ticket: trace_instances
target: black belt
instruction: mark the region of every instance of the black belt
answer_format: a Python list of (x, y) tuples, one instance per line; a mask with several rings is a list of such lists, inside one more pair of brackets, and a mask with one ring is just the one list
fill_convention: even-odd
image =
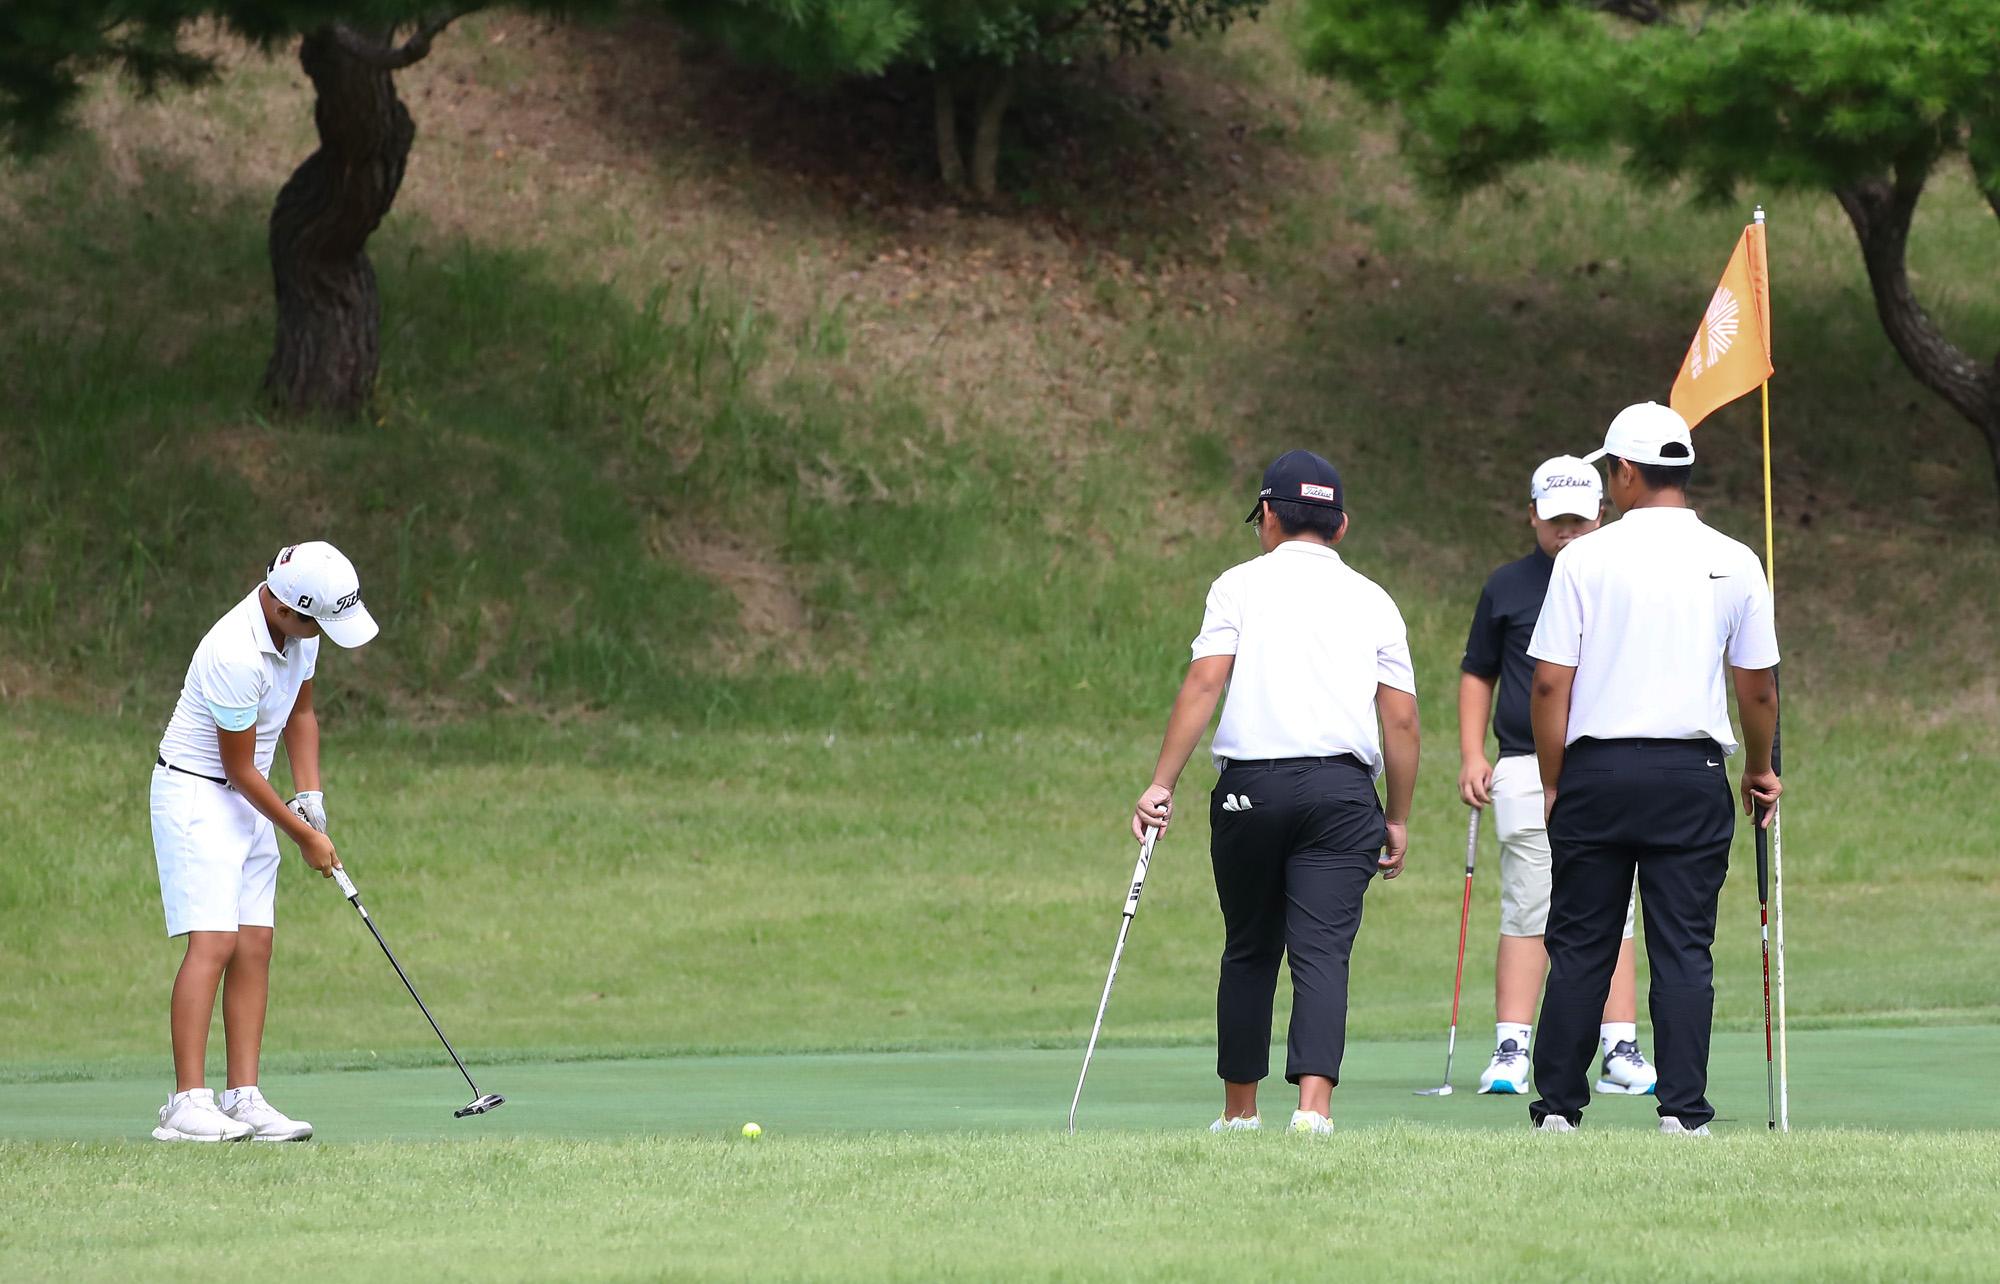
[(1258, 760), (1222, 759), (1222, 769), (1241, 768), (1265, 769), (1325, 765), (1341, 765), (1372, 771), (1371, 767), (1352, 753), (1325, 757), (1300, 757)]
[(161, 756), (157, 756), (155, 764), (169, 770), (207, 781), (229, 789), (231, 784), (227, 779), (211, 777), (200, 773), (193, 772), (169, 763)]
[(1659, 750), (1664, 749), (1679, 749), (1700, 750), (1705, 753), (1718, 754), (1722, 752), (1718, 742), (1709, 737), (1689, 738), (1611, 738), (1581, 737), (1567, 747), (1572, 752), (1578, 749), (1603, 747)]

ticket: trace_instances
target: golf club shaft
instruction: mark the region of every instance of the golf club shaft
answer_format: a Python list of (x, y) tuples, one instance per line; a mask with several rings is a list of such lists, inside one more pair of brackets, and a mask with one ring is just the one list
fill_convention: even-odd
[(1777, 1130), (1778, 1118), (1772, 1026), (1769, 895), (1769, 831), (1764, 825), (1768, 810), (1760, 805), (1755, 810), (1755, 845), (1760, 913), (1760, 943), (1762, 959), (1767, 1066), (1767, 1123), (1771, 1130)]
[(1472, 891), (1478, 834), (1482, 810), (1476, 806), (1471, 809), (1469, 822), (1464, 887), (1450, 1030), (1444, 1083), (1448, 1084), (1455, 1054), (1455, 1037), (1461, 999), (1463, 967), (1468, 934), (1470, 898)]
[(336, 866), (332, 874), (343, 894), (356, 909), (445, 1048), (464, 1077), (476, 1098), (481, 1094), (464, 1064), (441, 1029), (360, 900), (358, 891), (343, 870)]
[(1117, 942), (1087, 1048), (1086, 1055), (1072, 1102), (1068, 1130), (1073, 1134), (1075, 1130), (1075, 1117), (1108, 1004), (1123, 951), (1138, 904), (1154, 847), (1160, 830), (1152, 827), (1143, 841), (1124, 908)]

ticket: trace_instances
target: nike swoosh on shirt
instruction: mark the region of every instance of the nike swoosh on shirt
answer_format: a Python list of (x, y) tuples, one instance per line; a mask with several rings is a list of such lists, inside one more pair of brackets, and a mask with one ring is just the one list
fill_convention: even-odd
[(1709, 573), (1708, 578), (1712, 579), (1729, 578), (1728, 574), (1723, 574)]

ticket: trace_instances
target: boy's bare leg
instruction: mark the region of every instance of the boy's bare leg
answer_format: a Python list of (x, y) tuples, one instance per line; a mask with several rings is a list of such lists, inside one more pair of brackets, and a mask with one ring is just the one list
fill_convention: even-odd
[(228, 1088), (256, 1085), (268, 997), (269, 967), (272, 955), (274, 930), (270, 927), (246, 926), (239, 928), (237, 946), (227, 968), (223, 998)]
[[(1501, 1021), (1532, 1025), (1547, 969), (1547, 956), (1542, 936), (1522, 937), (1501, 935), (1496, 962), (1496, 1018)], [(1601, 1021), (1606, 1022), (1636, 1022), (1636, 951), (1634, 938), (1626, 938), (1621, 946)]]
[(238, 934), (234, 932), (196, 931), (188, 933), (186, 952), (175, 979), (170, 1004), (170, 1025), (177, 1085), (177, 1093), (205, 1086), (205, 1057), (216, 992), (238, 944)]
[(1637, 1009), (1636, 998), (1636, 951), (1634, 938), (1626, 938), (1621, 944), (1610, 989), (1601, 1019), (1603, 1023), (1622, 1022), (1636, 1022)]
[(1548, 965), (1543, 936), (1512, 936), (1502, 934), (1499, 939), (1496, 963), (1496, 1019), (1501, 1022), (1533, 1025)]

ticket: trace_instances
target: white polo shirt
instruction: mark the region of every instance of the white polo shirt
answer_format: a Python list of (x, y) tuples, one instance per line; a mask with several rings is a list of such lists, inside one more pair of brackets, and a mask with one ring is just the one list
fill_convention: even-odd
[(282, 650), (275, 644), (255, 589), (212, 627), (197, 649), (187, 671), (182, 692), (159, 746), (159, 756), (176, 768), (217, 779), (225, 778), (216, 729), (240, 730), (256, 726), (256, 767), (267, 778), (272, 768), (277, 741), (292, 712), (301, 686), (314, 675), (320, 639), (285, 638)]
[(1202, 630), (1191, 646), (1194, 660), (1216, 655), (1235, 655), (1225, 706), (1212, 746), (1213, 758), (1255, 760), (1352, 754), (1381, 774), (1382, 756), (1376, 709), (1377, 684), (1416, 692), (1404, 620), (1385, 590), (1349, 567), (1332, 547), (1296, 539), (1222, 574), (1210, 588)]
[(1566, 744), (1582, 738), (1713, 739), (1732, 755), (1738, 748), (1729, 719), (1724, 667), (1762, 670), (1779, 664), (1771, 597), (1759, 559), (1749, 547), (1703, 524), (1691, 508), (1656, 508), (1630, 510), (1617, 521), (1571, 541), (1557, 557), (1548, 592), (1528, 652), (1533, 658), (1576, 668)]

